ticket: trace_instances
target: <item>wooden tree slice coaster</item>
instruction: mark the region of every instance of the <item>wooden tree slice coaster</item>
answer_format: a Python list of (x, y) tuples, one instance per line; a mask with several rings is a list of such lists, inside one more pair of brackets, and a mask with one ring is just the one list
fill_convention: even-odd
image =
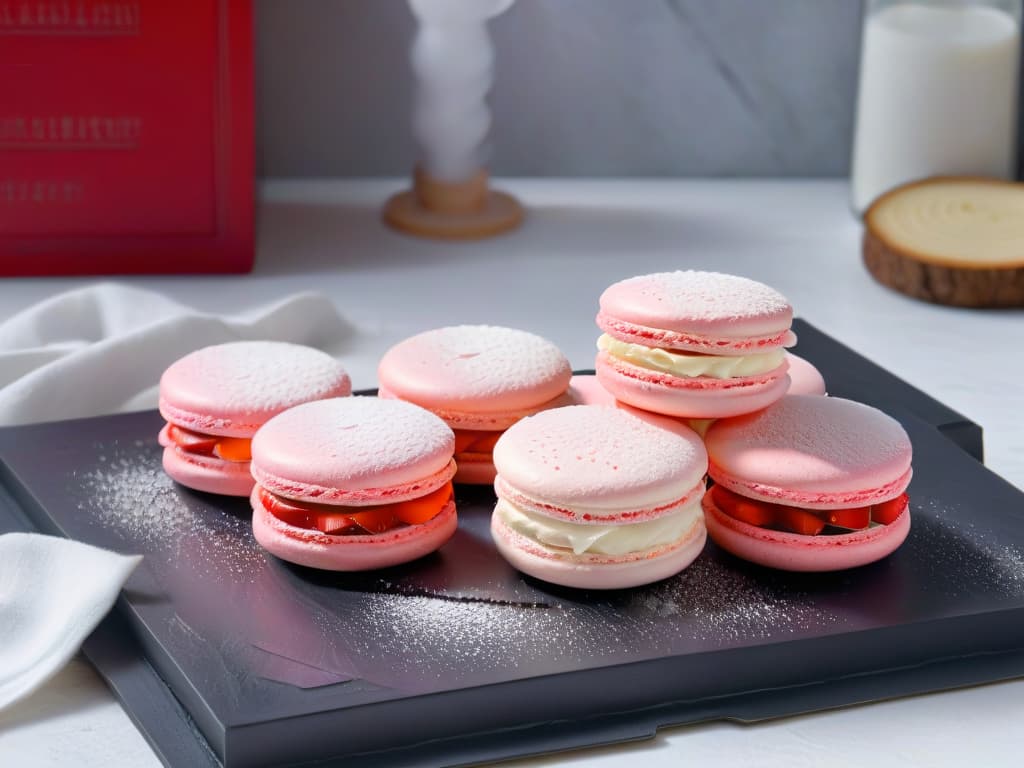
[(1024, 184), (984, 178), (937, 177), (899, 187), (879, 197), (866, 211), (863, 257), (868, 270), (882, 284), (913, 297), (936, 303), (966, 307), (1024, 307)]

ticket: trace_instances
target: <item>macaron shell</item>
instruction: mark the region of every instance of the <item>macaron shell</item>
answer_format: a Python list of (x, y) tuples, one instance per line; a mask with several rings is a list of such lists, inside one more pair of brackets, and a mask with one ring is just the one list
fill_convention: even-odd
[[(789, 302), (777, 291), (762, 283), (738, 276), (712, 272), (676, 271), (637, 276), (611, 285), (601, 294), (598, 324), (607, 333), (627, 341), (634, 341), (637, 334), (644, 335), (643, 328), (693, 335), (719, 341), (780, 338), (767, 346), (780, 346), (789, 331), (793, 313)], [(723, 350), (728, 350), (728, 343), (722, 343)]]
[[(450, 408), (421, 406), (438, 416), (453, 429), (473, 431), (494, 431), (506, 429), (521, 419), (544, 410), (575, 404), (567, 390), (551, 400), (525, 408), (501, 410), (475, 411), (466, 411)], [(385, 399), (394, 399), (412, 401), (397, 396), (394, 392), (382, 386), (378, 390), (378, 397)]]
[(295, 407), (270, 420), (254, 437), (252, 445), (252, 473), (259, 483), (274, 493), (293, 499), (352, 505), (366, 505), (408, 499), (426, 494), (447, 482), (454, 473), (454, 435), (441, 419), (422, 408), (403, 401), (364, 397), (346, 397), (312, 402)]
[(545, 550), (508, 527), (496, 517), (492, 516), (491, 528), (492, 538), (500, 554), (517, 570), (546, 582), (563, 586), (585, 589), (622, 589), (653, 583), (677, 574), (693, 562), (702, 551), (706, 541), (706, 531), (703, 522), (699, 519), (683, 538), (669, 546), (633, 557), (588, 556), (578, 557), (568, 553), (556, 553)]
[(897, 421), (873, 407), (840, 398), (790, 394), (760, 412), (714, 422), (704, 438), (709, 455), (709, 474), (716, 482), (744, 496), (813, 509), (866, 506), (899, 496), (910, 482), (912, 449), (907, 433)]
[(498, 440), (493, 453), (499, 479), (498, 492), (503, 482), (515, 492), (536, 501), (571, 510), (580, 508), (618, 512), (643, 512), (677, 502), (701, 482), (706, 470), (706, 452), (698, 436), (686, 426), (673, 420), (655, 416), (639, 416), (620, 407), (583, 405), (549, 410), (518, 422)]
[(309, 347), (281, 342), (249, 341), (223, 344), (203, 348), (181, 358), (166, 369), (160, 380), (160, 411), (166, 420), (190, 430), (222, 436), (250, 437), (261, 425), (283, 410), (305, 402), (327, 398), (348, 396), (351, 392), (350, 378), (339, 362), (326, 353)]
[(457, 528), (456, 503), (451, 502), (435, 517), (425, 524), (406, 526), (379, 534), (354, 536), (331, 535), (290, 525), (275, 517), (267, 511), (255, 491), (252, 495), (254, 537), (261, 546), (279, 558), (296, 564), (324, 570), (345, 571), (360, 571), (382, 568), (412, 561), (435, 551), (451, 538)]
[(181, 485), (197, 490), (222, 495), (246, 497), (253, 489), (255, 482), (251, 474), (249, 462), (233, 462), (215, 457), (187, 454), (170, 444), (164, 448), (162, 462), (165, 473)]
[(788, 394), (799, 395), (816, 395), (823, 396), (827, 394), (825, 381), (819, 370), (807, 360), (787, 351), (786, 356), (789, 365), (788, 372), (790, 383)]
[(768, 567), (782, 570), (805, 572), (822, 572), (840, 570), (860, 566), (879, 560), (895, 551), (905, 541), (910, 529), (909, 505), (892, 523), (846, 534), (810, 536), (761, 528), (730, 517), (716, 507), (710, 490), (702, 502), (709, 535), (719, 547), (745, 560)]
[(407, 339), (389, 349), (378, 365), (379, 386), (395, 397), (412, 402), (439, 413), (446, 411), (460, 413), (524, 411), (547, 403), (565, 392), (572, 374), (568, 360), (553, 343), (537, 335), (520, 330), (495, 326), (465, 325), (430, 330)]
[(615, 397), (602, 386), (594, 374), (578, 374), (572, 376), (569, 389), (570, 404), (583, 405), (608, 405), (613, 406), (617, 403)]
[(597, 377), (602, 386), (620, 401), (648, 411), (683, 418), (712, 419), (736, 416), (765, 408), (785, 395), (789, 387), (789, 378), (782, 366), (779, 372), (741, 379), (715, 379), (708, 377), (688, 379), (645, 369), (622, 361), (613, 360), (606, 352), (600, 352), (596, 362)]
[[(630, 408), (634, 408), (634, 413), (641, 416), (651, 412), (635, 408), (619, 401), (601, 385), (595, 374), (575, 374), (571, 382), (569, 392), (574, 404), (587, 405), (606, 405)], [(684, 419), (686, 425), (702, 438), (714, 420), (710, 418), (706, 419)]]

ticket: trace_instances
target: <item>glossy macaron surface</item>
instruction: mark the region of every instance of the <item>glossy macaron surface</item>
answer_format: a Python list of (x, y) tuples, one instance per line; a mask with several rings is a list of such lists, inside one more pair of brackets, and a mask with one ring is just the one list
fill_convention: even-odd
[(438, 417), (423, 409), (405, 402), (368, 397), (350, 397), (324, 400), (299, 406), (283, 413), (268, 422), (253, 439), (252, 472), (259, 483), (276, 494), (289, 498), (353, 505), (370, 504), (414, 498), (434, 490), (450, 480), (453, 470), (454, 433)]
[(896, 497), (904, 491), (910, 479), (912, 450), (907, 434), (896, 420), (869, 406), (840, 398), (790, 394), (762, 411), (713, 423), (705, 438), (710, 464), (709, 473), (714, 481), (743, 496), (815, 509), (864, 506)]
[(226, 436), (249, 437), (265, 422), (287, 408), (313, 400), (346, 396), (351, 393), (351, 383), (348, 375), (338, 361), (324, 352), (308, 347), (282, 342), (260, 341), (243, 341), (206, 347), (183, 357), (167, 368), (160, 380), (160, 411), (167, 421), (197, 432)]

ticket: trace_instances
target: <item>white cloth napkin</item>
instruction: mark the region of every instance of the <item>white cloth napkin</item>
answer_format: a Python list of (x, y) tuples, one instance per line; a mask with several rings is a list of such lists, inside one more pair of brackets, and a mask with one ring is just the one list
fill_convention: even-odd
[[(155, 293), (116, 284), (100, 284), (55, 296), (0, 323), (0, 426), (73, 418), (156, 407), (159, 376), (170, 363), (196, 348), (241, 339), (266, 339), (308, 344), (334, 354), (353, 330), (324, 295), (301, 294), (236, 315), (223, 317), (200, 312)], [(13, 533), (0, 536), (0, 709), (35, 689), (66, 663), (113, 604), (123, 584), (141, 558), (121, 555), (65, 539), (34, 534)]]
[(223, 317), (200, 312), (156, 293), (117, 284), (102, 284), (57, 295), (0, 323), (0, 424), (8, 425), (82, 417), (156, 407), (158, 378), (169, 364), (198, 347), (244, 339), (290, 341), (332, 351), (353, 331), (326, 297), (314, 293), (299, 294), (239, 315)]
[(74, 654), (82, 642), (112, 606), (122, 585), (142, 558), (138, 556), (125, 556), (69, 540), (35, 534), (11, 533), (0, 536), (0, 685), (0, 709), (30, 692), (62, 667)]

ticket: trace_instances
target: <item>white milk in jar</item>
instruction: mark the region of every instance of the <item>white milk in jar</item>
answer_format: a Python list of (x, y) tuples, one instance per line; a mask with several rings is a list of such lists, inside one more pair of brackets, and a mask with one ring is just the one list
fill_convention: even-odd
[(875, 3), (864, 24), (858, 103), (851, 176), (853, 206), (859, 214), (880, 194), (904, 182), (941, 174), (983, 175), (1010, 178), (1014, 173), (1016, 156), (1017, 82), (1020, 51), (1019, 0), (1001, 3), (1003, 8), (952, 0), (933, 2), (926, 4), (919, 2)]

